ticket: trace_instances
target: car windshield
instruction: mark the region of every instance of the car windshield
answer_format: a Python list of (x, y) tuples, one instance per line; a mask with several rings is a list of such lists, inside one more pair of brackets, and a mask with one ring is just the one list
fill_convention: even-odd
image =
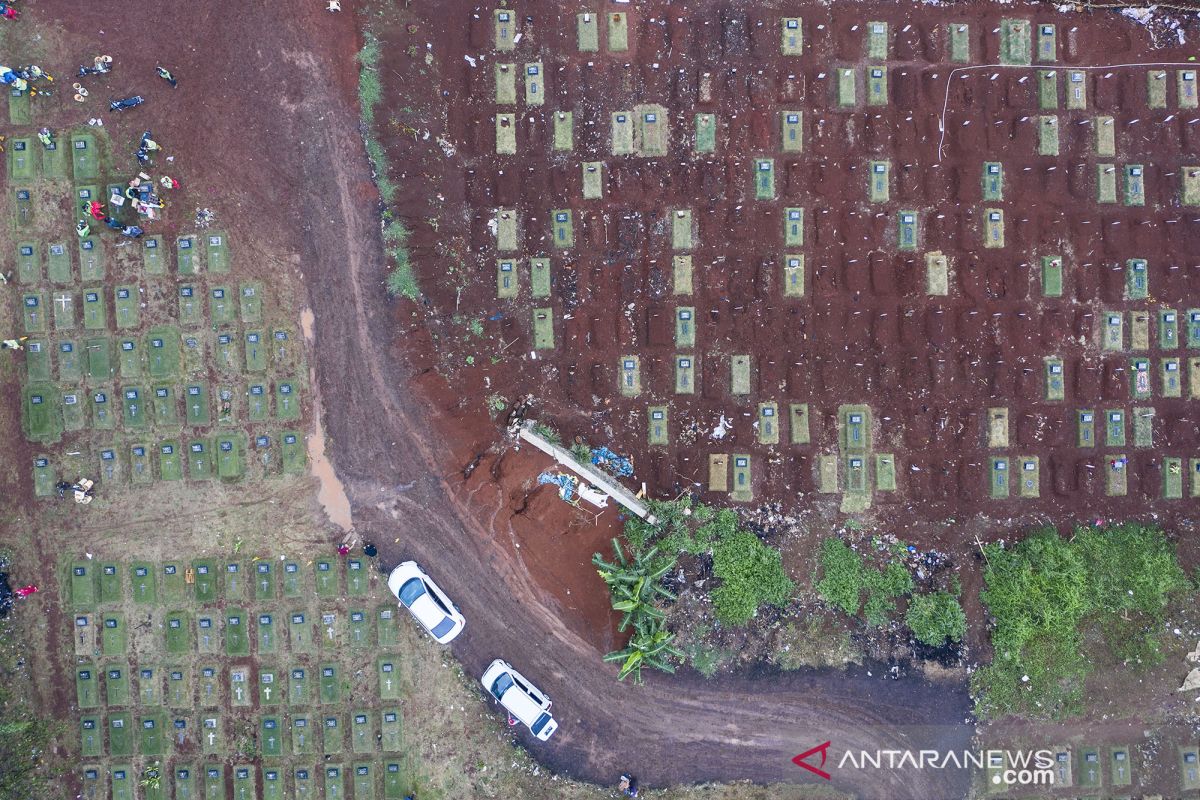
[(504, 695), (514, 684), (513, 680), (509, 674), (505, 673), (499, 676), (493, 683), (491, 688), (491, 692), (498, 700), (502, 699)]
[(431, 629), (431, 632), (434, 637), (439, 639), (448, 633), (454, 626), (454, 620), (448, 617), (446, 617), (437, 625)]
[(403, 584), (398, 594), (400, 601), (406, 606), (411, 607), (414, 602), (422, 595), (426, 593), (425, 587), (422, 581), (418, 578), (414, 577)]
[(547, 723), (551, 721), (552, 717), (549, 713), (542, 713), (531, 727), (531, 731), (536, 735), (540, 734)]

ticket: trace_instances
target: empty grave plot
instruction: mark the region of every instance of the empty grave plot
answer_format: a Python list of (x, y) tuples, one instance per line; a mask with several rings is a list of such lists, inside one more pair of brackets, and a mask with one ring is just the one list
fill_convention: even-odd
[[(550, 424), (633, 458), (637, 482), (663, 490), (700, 481), (711, 501), (829, 500), (847, 511), (945, 519), (966, 509), (1018, 515), (1138, 512), (1153, 502), (1168, 517), (1185, 514), (1195, 498), (1192, 480), (1166, 481), (1161, 470), (1200, 458), (1200, 317), (1190, 318), (1200, 269), (1182, 254), (1200, 252), (1200, 160), (1195, 157), (1195, 69), (1160, 63), (1187, 63), (1186, 47), (1154, 47), (1146, 29), (1119, 16), (1086, 17), (1022, 1), (954, 16), (934, 5), (901, 8), (882, 2), (788, 10), (702, 3), (684, 20), (659, 0), (610, 20), (608, 7), (534, 2), (467, 21), (434, 57), (463, 80), (449, 85), (446, 138), (463, 158), (446, 179), (466, 190), (442, 210), (441, 226), (472, 259), (477, 281), (446, 281), (450, 264), (428, 259), (422, 286), (435, 306), (483, 322), (486, 331), (518, 339), (489, 373), (490, 392), (512, 397), (536, 383)], [(868, 447), (849, 446), (845, 407), (869, 420)], [(621, 426), (582, 422), (577, 409), (623, 420)], [(399, 155), (409, 143), (382, 130), (381, 139)], [(1122, 413), (1122, 432), (1105, 428), (1109, 411)], [(482, 52), (495, 58), (484, 70), (466, 64)], [(401, 80), (384, 77), (397, 98), (406, 96)], [(695, 465), (719, 464), (705, 484)], [(402, 42), (384, 48), (401, 63)]]

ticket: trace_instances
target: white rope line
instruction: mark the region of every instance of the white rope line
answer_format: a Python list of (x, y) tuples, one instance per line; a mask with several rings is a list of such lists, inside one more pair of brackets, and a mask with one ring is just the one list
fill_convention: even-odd
[[(947, 78), (943, 107), (939, 120), (940, 135), (938, 149), (938, 162), (942, 162), (945, 134), (945, 118), (947, 113), (950, 87), (955, 73), (981, 69), (1057, 70), (1084, 71), (1129, 68), (1170, 67), (1189, 67), (1200, 70), (1200, 65), (1196, 62), (1150, 62), (1087, 66), (1024, 65), (1002, 64), (984, 64), (953, 68)], [(937, 65), (931, 65), (926, 69), (934, 69)]]

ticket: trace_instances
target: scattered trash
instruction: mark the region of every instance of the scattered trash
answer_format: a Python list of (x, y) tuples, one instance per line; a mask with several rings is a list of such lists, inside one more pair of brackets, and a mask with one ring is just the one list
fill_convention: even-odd
[(602, 445), (592, 451), (591, 462), (595, 465), (603, 467), (619, 477), (628, 477), (633, 475), (633, 466), (630, 460), (617, 454)]
[(573, 498), (578, 479), (571, 475), (563, 473), (557, 473), (543, 472), (538, 477), (538, 484), (543, 485), (548, 484), (557, 485), (559, 489), (558, 493), (561, 499), (567, 502), (573, 502)]
[(196, 210), (194, 222), (197, 228), (204, 229), (208, 228), (212, 223), (216, 221), (216, 215), (210, 208), (199, 208)]

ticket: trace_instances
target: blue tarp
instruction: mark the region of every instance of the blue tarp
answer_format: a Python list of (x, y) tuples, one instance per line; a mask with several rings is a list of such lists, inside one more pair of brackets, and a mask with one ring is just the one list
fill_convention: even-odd
[(633, 475), (633, 467), (631, 462), (626, 458), (618, 455), (606, 447), (602, 446), (593, 450), (591, 460), (594, 465), (603, 467), (619, 477), (628, 477)]
[(577, 481), (573, 476), (562, 473), (558, 473), (542, 472), (538, 478), (538, 484), (553, 484), (559, 487), (559, 495), (565, 501), (570, 502), (572, 501)]

